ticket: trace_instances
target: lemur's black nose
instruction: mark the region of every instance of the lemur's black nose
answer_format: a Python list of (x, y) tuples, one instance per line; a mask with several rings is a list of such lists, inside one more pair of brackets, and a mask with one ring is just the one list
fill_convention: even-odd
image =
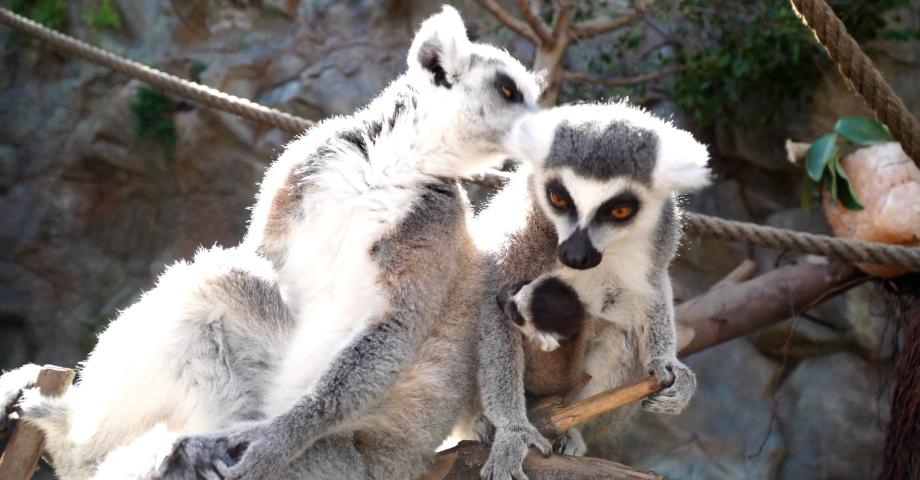
[(596, 267), (601, 262), (602, 256), (600, 252), (593, 246), (586, 230), (579, 228), (567, 239), (558, 246), (558, 256), (561, 262), (568, 267), (582, 270)]

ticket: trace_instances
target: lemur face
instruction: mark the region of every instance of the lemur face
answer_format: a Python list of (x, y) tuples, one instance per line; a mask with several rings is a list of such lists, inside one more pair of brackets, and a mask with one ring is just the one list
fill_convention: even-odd
[(616, 255), (618, 245), (626, 247), (630, 241), (646, 241), (651, 238), (664, 202), (676, 192), (696, 190), (706, 185), (709, 179), (708, 154), (705, 147), (694, 140), (691, 135), (639, 109), (619, 103), (564, 106), (545, 111), (521, 122), (514, 132), (514, 147), (518, 157), (533, 163), (533, 189), (541, 207), (554, 224), (559, 238), (558, 258), (565, 266), (576, 269), (589, 269), (599, 265), (606, 254)]
[(530, 339), (538, 343), (543, 351), (552, 351), (559, 347), (559, 342), (571, 337), (580, 330), (585, 320), (585, 308), (574, 289), (553, 275), (546, 274), (531, 282), (522, 282), (513, 286), (511, 291), (499, 294), (496, 300), (508, 319)]
[(500, 162), (510, 155), (507, 147), (508, 137), (514, 124), (524, 116), (536, 112), (539, 93), (538, 78), (507, 53), (490, 45), (475, 43), (468, 40), (462, 20), (455, 9), (445, 6), (442, 11), (424, 22), (414, 40), (408, 58), (410, 77), (419, 97), (419, 107), (423, 112), (424, 122), (444, 133), (438, 140), (441, 145), (454, 150), (469, 163), (467, 170), (473, 171), (484, 166)]

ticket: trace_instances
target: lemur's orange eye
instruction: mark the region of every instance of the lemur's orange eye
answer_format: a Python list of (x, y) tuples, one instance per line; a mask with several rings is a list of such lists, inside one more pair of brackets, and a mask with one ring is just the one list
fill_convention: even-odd
[(559, 208), (563, 208), (568, 205), (568, 201), (563, 198), (554, 192), (550, 192), (549, 197), (551, 202), (555, 207)]
[(610, 216), (618, 220), (624, 220), (632, 216), (634, 211), (632, 207), (626, 206), (619, 206), (611, 209), (610, 212)]
[(500, 88), (501, 93), (505, 99), (511, 99), (513, 95), (513, 91), (510, 87), (506, 85), (502, 85)]

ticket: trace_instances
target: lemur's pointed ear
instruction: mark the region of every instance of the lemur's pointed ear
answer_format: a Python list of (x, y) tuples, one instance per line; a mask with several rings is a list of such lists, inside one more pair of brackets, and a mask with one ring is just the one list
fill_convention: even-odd
[(445, 5), (440, 13), (433, 15), (423, 22), (413, 41), (408, 57), (409, 71), (424, 74), (433, 84), (440, 87), (451, 88), (453, 79), (460, 73), (467, 57), (469, 42), (464, 24), (457, 10), (452, 7)]
[(709, 156), (706, 146), (696, 141), (689, 132), (675, 128), (668, 128), (660, 131), (660, 149), (653, 175), (653, 179), (656, 189), (679, 192), (690, 192), (699, 190), (711, 184), (711, 172), (708, 166)]

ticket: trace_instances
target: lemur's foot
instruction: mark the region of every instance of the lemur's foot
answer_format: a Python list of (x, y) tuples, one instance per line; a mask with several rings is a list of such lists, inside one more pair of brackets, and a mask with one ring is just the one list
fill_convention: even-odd
[(552, 447), (549, 441), (532, 426), (529, 424), (523, 425), (496, 427), (495, 436), (488, 459), (479, 473), (484, 480), (529, 480), (523, 471), (522, 464), (530, 446), (536, 447), (544, 456), (548, 456), (552, 451)]
[(576, 428), (572, 428), (555, 442), (553, 452), (561, 455), (578, 456), (584, 456), (587, 452), (587, 445), (580, 431)]
[(642, 409), (653, 412), (671, 414), (679, 414), (688, 404), (696, 388), (696, 378), (692, 371), (685, 365), (675, 358), (655, 358), (648, 364), (649, 374), (656, 377), (663, 387), (660, 391), (648, 397), (642, 401)]

